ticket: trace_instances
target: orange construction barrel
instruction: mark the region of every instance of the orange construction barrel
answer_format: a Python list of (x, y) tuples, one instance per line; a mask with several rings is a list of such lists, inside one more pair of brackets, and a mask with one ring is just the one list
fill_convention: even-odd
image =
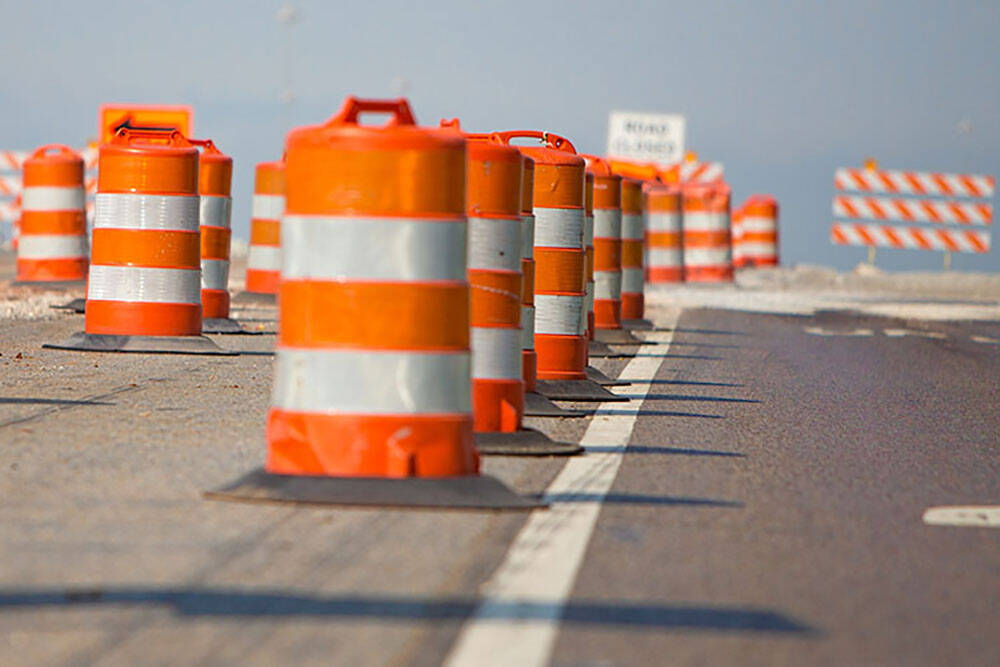
[[(417, 127), (406, 100), (366, 100), (348, 97), (340, 111), (321, 125), (293, 129), (287, 137), (286, 208), (282, 222), (282, 258), (274, 390), (266, 428), (268, 450), (265, 470), (240, 481), (219, 495), (241, 499), (264, 494), (274, 500), (358, 504), (519, 508), (536, 504), (515, 495), (494, 479), (481, 477), (473, 436), (470, 342), (470, 297), (467, 279), (466, 140), (454, 131)], [(359, 115), (389, 114), (387, 124), (373, 127), (359, 123)], [(512, 310), (519, 315), (517, 289), (512, 287)]]

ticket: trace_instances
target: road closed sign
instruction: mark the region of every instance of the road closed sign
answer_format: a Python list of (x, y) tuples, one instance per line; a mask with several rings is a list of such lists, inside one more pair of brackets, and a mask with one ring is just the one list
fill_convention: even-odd
[(685, 147), (685, 117), (677, 114), (661, 114), (638, 112), (612, 111), (609, 117), (607, 152), (609, 157), (642, 162), (654, 162), (664, 166), (680, 162), (683, 158)]

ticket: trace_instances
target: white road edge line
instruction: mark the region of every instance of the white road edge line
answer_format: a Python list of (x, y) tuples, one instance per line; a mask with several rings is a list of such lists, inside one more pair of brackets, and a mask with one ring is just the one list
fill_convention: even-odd
[[(602, 403), (597, 409), (580, 443), (583, 448), (600, 447), (599, 451), (568, 459), (566, 464), (544, 493), (550, 509), (534, 511), (511, 545), (503, 561), (481, 589), (482, 599), (474, 614), (466, 621), (444, 664), (450, 667), (495, 665), (499, 666), (540, 667), (548, 663), (554, 646), (566, 601), (571, 594), (604, 500), (615, 480), (642, 404), (651, 387), (649, 382), (633, 381), (630, 386), (617, 388), (638, 396), (629, 403)], [(669, 344), (680, 310), (671, 310), (662, 323), (672, 330), (661, 344), (643, 346), (622, 372), (621, 377), (652, 380), (669, 350)]]
[(939, 526), (982, 527), (1000, 527), (1000, 506), (943, 506), (928, 508), (924, 513), (922, 519), (925, 524)]

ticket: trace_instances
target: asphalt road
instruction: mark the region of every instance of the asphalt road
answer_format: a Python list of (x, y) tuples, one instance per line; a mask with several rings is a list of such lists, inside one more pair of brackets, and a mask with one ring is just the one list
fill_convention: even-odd
[[(600, 503), (595, 525), (565, 601), (553, 601), (561, 619), (544, 661), (554, 665), (996, 665), (1000, 655), (1000, 529), (927, 526), (920, 519), (927, 507), (955, 504), (1000, 505), (1000, 326), (994, 323), (926, 324), (842, 313), (797, 317), (695, 309), (653, 313), (659, 322), (675, 322), (671, 344), (656, 352), (648, 395), (618, 412), (640, 411), (607, 497), (561, 502)], [(0, 321), (0, 660), (5, 664), (439, 664), (449, 656), (491, 579), (530, 518), (525, 514), (305, 508), (208, 502), (200, 494), (260, 464), (264, 454), (263, 421), (269, 398), (272, 335), (215, 338), (252, 354), (231, 358), (75, 353), (39, 349), (41, 342), (62, 339), (83, 324), (78, 315), (38, 321)], [(523, 493), (543, 493), (568, 460), (489, 457), (484, 468)], [(580, 438), (594, 420), (537, 420), (532, 424), (562, 438)], [(627, 370), (626, 360), (594, 362), (611, 375)], [(242, 311), (251, 320), (268, 320), (268, 311)]]

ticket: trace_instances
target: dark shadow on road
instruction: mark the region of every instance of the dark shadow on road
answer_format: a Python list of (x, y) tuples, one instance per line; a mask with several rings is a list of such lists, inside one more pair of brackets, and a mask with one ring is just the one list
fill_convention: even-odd
[(645, 494), (611, 493), (605, 495), (589, 493), (557, 493), (544, 495), (545, 501), (551, 503), (572, 503), (577, 502), (631, 505), (671, 506), (712, 507), (741, 508), (745, 506), (742, 502), (704, 498), (676, 496), (665, 496)]
[(673, 385), (696, 386), (726, 387), (733, 388), (741, 388), (746, 385), (739, 383), (713, 382), (703, 381), (662, 380), (658, 379), (647, 380), (641, 379), (619, 378), (620, 381), (625, 382), (644, 384), (660, 384)]
[(720, 415), (675, 411), (652, 410), (638, 409), (634, 410), (614, 409), (602, 410), (599, 414), (610, 416), (643, 416), (666, 417), (683, 417), (713, 419), (724, 419), (725, 415)]
[(705, 355), (665, 354), (652, 354), (638, 353), (636, 354), (624, 354), (620, 356), (647, 358), (672, 359), (712, 360), (726, 360), (722, 357)]
[(618, 394), (618, 396), (623, 396), (633, 400), (645, 399), (645, 400), (668, 401), (700, 401), (730, 403), (761, 403), (756, 399), (747, 399), (709, 396), (683, 395), (657, 394), (635, 395), (637, 394)]
[(4, 397), (0, 397), (0, 404), (48, 405), (65, 406), (81, 405), (102, 406), (110, 406), (115, 405), (115, 403), (85, 400), (56, 399), (36, 398)]
[(275, 351), (265, 351), (243, 350), (239, 350), (238, 353), (241, 356), (262, 356), (271, 357), (275, 356)]
[(629, 445), (625, 447), (590, 445), (584, 449), (589, 453), (608, 453), (621, 451), (627, 454), (649, 454), (695, 456), (718, 457), (745, 458), (745, 454), (738, 452), (731, 452), (716, 450), (710, 450), (642, 445)]
[[(479, 601), (473, 598), (449, 597), (424, 598), (409, 596), (314, 595), (264, 591), (246, 591), (227, 589), (116, 588), (81, 590), (12, 589), (0, 590), (0, 607), (6, 610), (45, 608), (80, 608), (102, 606), (158, 606), (171, 608), (176, 615), (187, 617), (274, 618), (317, 617), (390, 621), (420, 621), (465, 620), (478, 610)], [(538, 602), (491, 602), (479, 612), (483, 617), (499, 620), (547, 620), (561, 618), (562, 623), (573, 626), (668, 630), (695, 630), (742, 633), (775, 633), (809, 637), (821, 634), (818, 630), (779, 611), (753, 607), (634, 603), (626, 601), (591, 601), (569, 600), (566, 604)]]
[(682, 333), (687, 333), (713, 335), (724, 335), (743, 336), (748, 335), (747, 332), (739, 331), (687, 328), (676, 328), (672, 329), (666, 328), (652, 328), (645, 331)]

